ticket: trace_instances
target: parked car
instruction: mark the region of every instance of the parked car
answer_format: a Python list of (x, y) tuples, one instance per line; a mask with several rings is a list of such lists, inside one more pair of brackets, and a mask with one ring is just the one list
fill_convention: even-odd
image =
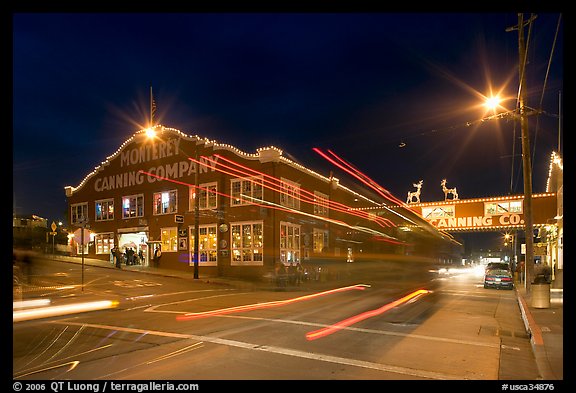
[(484, 288), (494, 288), (498, 289), (502, 288), (509, 289), (514, 289), (513, 277), (511, 272), (507, 269), (494, 268), (487, 270), (484, 276)]

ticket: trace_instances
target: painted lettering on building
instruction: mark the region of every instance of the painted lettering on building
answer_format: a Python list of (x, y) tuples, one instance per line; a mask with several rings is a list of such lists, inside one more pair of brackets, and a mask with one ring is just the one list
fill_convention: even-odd
[(167, 158), (175, 156), (179, 154), (180, 138), (171, 138), (166, 141), (162, 141), (143, 144), (139, 147), (123, 151), (120, 156), (120, 163), (121, 167), (140, 164), (155, 160)]
[[(120, 173), (97, 178), (94, 183), (95, 192), (99, 192), (131, 187), (141, 185), (146, 182), (151, 183), (158, 181), (162, 181), (162, 178), (173, 179), (183, 179), (196, 174), (197, 169), (199, 174), (210, 172), (214, 172), (218, 157), (211, 156), (207, 158), (199, 158), (200, 164), (194, 162), (187, 158), (179, 161), (163, 164), (146, 168), (137, 168)], [(164, 142), (144, 145), (122, 152), (120, 156), (120, 166), (124, 167), (147, 163), (154, 160), (177, 156), (179, 153), (179, 147), (180, 139), (174, 138)]]
[(439, 229), (468, 228), (474, 228), (491, 227), (497, 225), (503, 226), (512, 225), (520, 225), (524, 224), (524, 221), (519, 214), (505, 214), (498, 216), (475, 216), (461, 217), (439, 218), (430, 219), (429, 222)]

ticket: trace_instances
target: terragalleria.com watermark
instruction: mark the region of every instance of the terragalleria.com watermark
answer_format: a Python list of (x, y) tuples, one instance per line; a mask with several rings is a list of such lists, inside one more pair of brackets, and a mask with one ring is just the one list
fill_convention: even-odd
[(114, 392), (135, 392), (139, 393), (153, 391), (200, 391), (199, 384), (184, 382), (180, 383), (168, 382), (157, 382), (153, 381), (143, 382), (114, 382), (110, 381), (92, 382), (52, 381), (54, 382), (18, 382), (13, 382), (13, 390), (16, 392), (34, 392), (51, 391), (55, 393), (68, 392), (91, 392), (95, 393)]

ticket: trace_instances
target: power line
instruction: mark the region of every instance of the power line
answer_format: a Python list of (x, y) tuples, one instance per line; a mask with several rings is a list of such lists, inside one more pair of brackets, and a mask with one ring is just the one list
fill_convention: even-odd
[[(552, 60), (553, 56), (560, 27), (561, 17), (563, 15), (559, 14), (558, 21), (556, 31), (553, 42), (551, 52), (549, 57), (548, 64), (544, 81), (542, 92), (540, 99), (539, 108), (541, 111), (547, 83), (549, 75)], [(534, 143), (532, 157), (532, 165), (535, 159), (536, 144), (537, 136), (539, 128), (539, 121), (540, 117), (538, 116), (537, 118), (535, 130)]]

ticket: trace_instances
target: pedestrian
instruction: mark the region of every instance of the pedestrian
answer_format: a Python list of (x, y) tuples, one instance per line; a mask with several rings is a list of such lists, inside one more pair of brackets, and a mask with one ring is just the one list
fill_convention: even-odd
[(285, 287), (287, 278), (286, 275), (287, 275), (286, 268), (284, 264), (280, 262), (277, 262), (275, 266), (275, 273), (276, 283), (277, 287)]
[(296, 285), (300, 285), (303, 281), (303, 270), (302, 266), (300, 262), (298, 262), (296, 266)]
[(134, 265), (134, 257), (135, 251), (130, 247), (129, 247), (126, 252), (127, 254), (127, 265)]
[(143, 264), (144, 260), (144, 256), (142, 248), (140, 248), (140, 250), (138, 252), (138, 264), (141, 265)]
[(159, 267), (160, 263), (160, 259), (162, 254), (161, 247), (160, 245), (157, 245), (154, 252), (154, 263), (155, 267)]
[(296, 283), (296, 274), (297, 272), (296, 267), (293, 262), (291, 262), (287, 269), (288, 275), (288, 281), (290, 285), (295, 285)]
[(116, 245), (115, 247), (115, 259), (116, 257), (115, 266), (116, 268), (121, 269), (121, 255), (122, 255), (119, 248)]

